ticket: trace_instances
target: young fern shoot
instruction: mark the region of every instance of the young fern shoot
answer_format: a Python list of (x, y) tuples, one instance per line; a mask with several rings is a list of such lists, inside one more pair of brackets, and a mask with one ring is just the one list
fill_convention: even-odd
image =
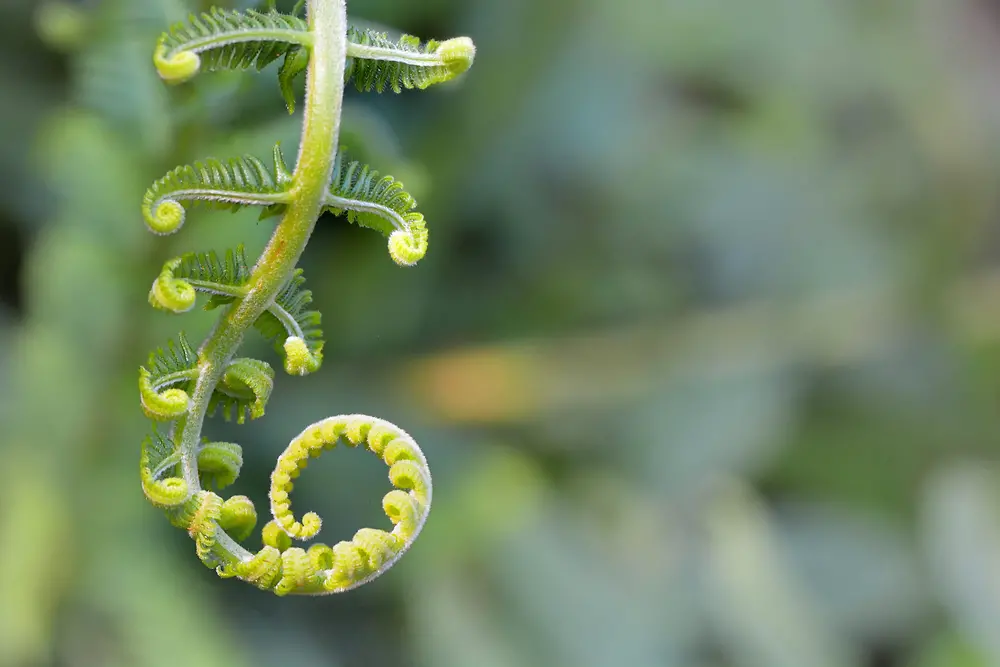
[[(207, 308), (220, 308), (220, 322), (196, 351), (182, 335), (153, 353), (138, 375), (142, 409), (159, 425), (141, 446), (140, 479), (147, 499), (194, 539), (199, 560), (225, 578), (235, 577), (277, 594), (319, 595), (350, 590), (379, 576), (397, 561), (419, 534), (431, 506), (431, 478), (425, 457), (410, 435), (387, 421), (362, 415), (334, 416), (306, 427), (280, 456), (270, 479), (270, 520), (262, 529), (263, 548), (254, 554), (242, 545), (256, 527), (257, 513), (251, 501), (242, 495), (224, 499), (215, 492), (235, 482), (243, 461), (237, 444), (202, 441), (204, 419), (217, 412), (239, 423), (262, 416), (273, 386), (274, 370), (264, 361), (235, 357), (248, 330), (254, 328), (273, 341), (288, 374), (302, 375), (319, 370), (324, 355), (319, 313), (309, 309), (312, 299), (297, 264), (321, 213), (329, 211), (387, 235), (389, 255), (398, 265), (412, 266), (426, 254), (428, 238), (424, 219), (402, 184), (348, 158), (337, 145), (344, 87), (352, 81), (360, 91), (421, 88), (454, 78), (471, 67), (476, 50), (468, 38), (423, 43), (408, 35), (394, 42), (384, 34), (349, 27), (344, 0), (308, 0), (305, 17), (268, 11), (212, 9), (168, 30), (156, 46), (153, 63), (166, 83), (181, 84), (202, 71), (261, 68), (283, 57), (278, 82), (290, 112), (294, 111), (293, 79), (304, 72), (308, 81), (301, 144), (294, 170), (290, 171), (281, 150), (275, 146), (272, 167), (252, 155), (225, 160), (209, 159), (175, 169), (149, 187), (141, 208), (147, 227), (156, 234), (173, 234), (183, 226), (190, 206), (200, 203), (233, 210), (248, 206), (262, 207), (261, 217), (281, 217), (261, 257), (251, 267), (241, 245), (225, 254), (193, 253), (167, 261), (148, 295), (153, 307), (180, 314), (193, 308), (199, 293), (207, 295)], [(310, 511), (297, 520), (289, 503), (295, 480), (312, 459), (339, 442), (351, 447), (363, 445), (386, 462), (393, 489), (382, 499), (393, 530), (365, 529), (332, 546), (292, 547), (293, 540), (310, 540), (320, 532), (321, 518)]]

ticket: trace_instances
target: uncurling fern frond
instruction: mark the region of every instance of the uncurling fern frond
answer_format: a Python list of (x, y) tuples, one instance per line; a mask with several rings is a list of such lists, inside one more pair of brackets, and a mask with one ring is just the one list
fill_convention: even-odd
[[(257, 158), (247, 156), (223, 162), (211, 159), (175, 169), (148, 188), (143, 203), (143, 215), (150, 230), (159, 234), (172, 234), (182, 227), (186, 218), (186, 210), (182, 202), (204, 203), (219, 208), (234, 210), (253, 205), (264, 207), (261, 218), (282, 213), (291, 199), (291, 179), (279, 145), (274, 147), (274, 174)], [(415, 211), (416, 201), (399, 182), (347, 157), (346, 151), (338, 151), (328, 189), (323, 201), (324, 209), (338, 215), (345, 213), (349, 221), (379, 231), (389, 238), (388, 248), (392, 259), (402, 266), (412, 266), (427, 253), (428, 235), (423, 215)], [(187, 265), (167, 266), (154, 288), (151, 304), (180, 313), (193, 306), (195, 292), (170, 280), (170, 276), (182, 278)], [(200, 279), (212, 283), (211, 275)]]
[(164, 509), (176, 507), (184, 503), (188, 497), (188, 487), (184, 479), (171, 475), (181, 460), (181, 455), (171, 440), (154, 431), (152, 435), (148, 436), (142, 443), (140, 461), (140, 475), (144, 494), (153, 505)]
[(257, 157), (247, 156), (221, 161), (213, 158), (176, 168), (152, 185), (143, 198), (143, 215), (148, 228), (154, 233), (162, 235), (175, 233), (183, 226), (186, 216), (186, 208), (182, 202), (204, 203), (224, 209), (237, 210), (245, 206), (255, 205), (267, 207), (282, 206), (290, 201), (291, 177), (284, 162), (280, 146), (274, 148), (274, 169), (273, 173)]
[(203, 485), (208, 488), (221, 490), (233, 484), (239, 476), (243, 462), (242, 448), (238, 444), (223, 442), (208, 442), (201, 445), (197, 453), (199, 476)]
[[(159, 348), (150, 355), (147, 366), (141, 367), (139, 381), (141, 405), (146, 416), (155, 421), (171, 421), (186, 414), (190, 406), (190, 395), (187, 389), (197, 378), (199, 373), (199, 358), (182, 333), (176, 344), (171, 340), (165, 348)], [(250, 359), (236, 359), (228, 362), (220, 382), (213, 391), (208, 407), (208, 415), (220, 410), (227, 421), (234, 420), (241, 424), (248, 418), (255, 419), (263, 416), (267, 401), (273, 388), (273, 371), (266, 362)]]
[(224, 299), (226, 303), (245, 294), (245, 286), (251, 274), (251, 270), (246, 260), (244, 246), (240, 244), (236, 249), (228, 250), (223, 259), (215, 252), (189, 253), (183, 256), (169, 260), (153, 284), (149, 296), (149, 303), (160, 310), (177, 313), (186, 312), (194, 306), (196, 293), (200, 292)]
[(189, 385), (197, 376), (197, 355), (187, 341), (185, 336), (181, 333), (176, 344), (171, 340), (165, 348), (160, 348), (151, 353), (146, 367), (141, 367), (139, 381), (141, 405), (146, 416), (156, 421), (169, 421), (184, 415), (189, 409), (190, 398), (188, 392), (179, 387)]
[(352, 59), (347, 69), (347, 80), (352, 80), (359, 91), (364, 92), (374, 90), (380, 93), (388, 88), (398, 93), (405, 89), (424, 89), (432, 85), (448, 81), (467, 71), (472, 66), (475, 56), (475, 46), (471, 40), (463, 37), (440, 42), (432, 40), (422, 45), (418, 37), (404, 35), (395, 43), (384, 33), (369, 29), (357, 29), (352, 27), (348, 32), (347, 54)]
[(198, 16), (192, 14), (187, 21), (175, 25), (161, 36), (155, 52), (154, 62), (161, 77), (169, 83), (181, 83), (195, 76), (200, 70), (241, 69), (255, 68), (259, 71), (282, 56), (293, 56), (305, 47), (312, 46), (312, 36), (305, 21), (297, 16), (285, 15), (272, 10), (267, 12), (248, 10), (244, 12), (215, 8)]
[[(212, 295), (205, 308), (212, 309), (230, 304), (246, 296), (251, 273), (242, 245), (226, 252), (224, 259), (214, 252), (192, 253), (168, 261), (150, 291), (150, 302), (155, 308), (176, 313), (185, 312), (193, 307), (196, 293), (200, 292)], [(273, 301), (253, 324), (263, 336), (274, 343), (276, 350), (285, 357), (285, 369), (291, 375), (302, 375), (317, 371), (322, 363), (323, 334), (320, 327), (321, 315), (318, 311), (308, 309), (312, 301), (312, 292), (304, 288), (305, 280), (301, 269), (297, 269)], [(232, 392), (228, 380), (241, 366), (228, 368), (220, 386), (227, 396), (240, 398)], [(261, 389), (253, 392), (255, 397), (260, 397), (264, 382), (260, 379), (253, 385)], [(225, 408), (229, 404), (223, 397), (217, 403)], [(252, 386), (244, 376), (243, 384)], [(177, 294), (184, 295), (183, 299), (175, 298)]]
[(312, 292), (304, 288), (305, 280), (301, 269), (297, 269), (292, 277), (275, 298), (273, 305), (255, 321), (254, 325), (263, 336), (273, 341), (278, 352), (285, 357), (285, 371), (291, 375), (303, 375), (315, 372), (319, 369), (322, 362), (324, 344), (320, 312), (308, 308), (312, 301)]
[(269, 364), (263, 361), (249, 358), (241, 358), (229, 362), (220, 382), (216, 387), (208, 406), (208, 415), (214, 415), (218, 410), (226, 421), (234, 420), (241, 425), (248, 419), (258, 419), (264, 415), (267, 402), (273, 389), (274, 371)]
[[(253, 553), (240, 544), (256, 529), (258, 516), (247, 496), (221, 497), (218, 492), (235, 482), (243, 464), (243, 449), (236, 443), (206, 441), (202, 436), (204, 418), (216, 413), (239, 423), (262, 417), (274, 386), (274, 370), (266, 361), (236, 356), (248, 330), (255, 328), (274, 344), (288, 374), (301, 375), (319, 370), (323, 357), (321, 318), (297, 264), (321, 213), (328, 211), (387, 235), (390, 255), (399, 265), (414, 265), (427, 251), (427, 228), (414, 200), (400, 183), (337, 151), (344, 84), (351, 79), (360, 90), (421, 88), (453, 78), (471, 67), (476, 49), (467, 37), (423, 44), (408, 35), (395, 42), (382, 33), (348, 28), (345, 0), (302, 0), (290, 16), (277, 13), (271, 0), (264, 11), (214, 9), (175, 26), (161, 37), (153, 57), (160, 76), (172, 84), (188, 80), (201, 70), (262, 68), (284, 56), (277, 78), (290, 111), (294, 108), (293, 79), (304, 70), (310, 83), (296, 172), (288, 171), (279, 147), (275, 147), (273, 170), (252, 155), (223, 161), (211, 159), (174, 169), (150, 187), (141, 203), (144, 222), (156, 234), (171, 234), (183, 225), (190, 206), (200, 203), (223, 209), (261, 206), (261, 219), (280, 216), (280, 221), (258, 262), (249, 263), (242, 245), (223, 253), (191, 252), (167, 261), (149, 289), (149, 304), (168, 313), (187, 313), (206, 294), (205, 309), (220, 311), (220, 320), (197, 350), (182, 336), (153, 352), (139, 372), (140, 404), (155, 426), (140, 448), (140, 482), (145, 497), (194, 540), (197, 558), (224, 578), (237, 578), (279, 595), (339, 593), (360, 586), (388, 570), (414, 542), (426, 520), (431, 506), (431, 477), (425, 456), (410, 435), (387, 421), (362, 415), (335, 416), (309, 426), (289, 444), (272, 471), (269, 498), (272, 518), (261, 528), (262, 548)], [(292, 542), (317, 536), (323, 522), (313, 511), (296, 518), (289, 500), (296, 480), (312, 459), (342, 441), (350, 447), (363, 445), (386, 463), (392, 488), (381, 501), (392, 530), (361, 528), (349, 541), (298, 548)]]
[(403, 185), (390, 176), (380, 177), (379, 173), (356, 161), (349, 161), (345, 153), (341, 150), (335, 162), (329, 191), (324, 201), (325, 209), (335, 214), (345, 213), (351, 222), (379, 231), (389, 238), (389, 253), (396, 263), (405, 266), (412, 266), (426, 254), (428, 238), (423, 215), (414, 211), (417, 201), (403, 189)]

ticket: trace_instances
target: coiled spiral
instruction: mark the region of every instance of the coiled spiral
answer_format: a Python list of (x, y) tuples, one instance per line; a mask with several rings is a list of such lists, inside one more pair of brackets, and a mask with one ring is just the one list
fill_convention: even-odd
[[(402, 429), (382, 419), (361, 415), (341, 415), (313, 423), (293, 439), (279, 458), (272, 473), (269, 496), (272, 519), (262, 528), (262, 549), (239, 560), (218, 545), (221, 530), (238, 543), (247, 539), (257, 523), (257, 512), (250, 498), (238, 495), (225, 500), (212, 490), (202, 489), (190, 495), (184, 479), (168, 475), (180, 459), (168, 438), (158, 435), (148, 438), (142, 449), (141, 468), (144, 492), (152, 503), (166, 511), (171, 524), (187, 531), (195, 542), (198, 558), (225, 578), (235, 577), (279, 595), (297, 594), (320, 595), (347, 591), (369, 582), (391, 568), (416, 539), (426, 521), (432, 501), (432, 480), (425, 456), (414, 440)], [(385, 495), (381, 504), (393, 527), (391, 531), (372, 528), (360, 528), (351, 539), (331, 545), (315, 544), (306, 549), (291, 546), (294, 540), (309, 540), (318, 534), (323, 523), (318, 515), (309, 511), (298, 521), (292, 511), (290, 497), (295, 481), (313, 458), (336, 447), (339, 441), (352, 448), (363, 444), (389, 466), (388, 478), (395, 488)], [(236, 481), (242, 462), (242, 448), (232, 443), (204, 443), (198, 453), (201, 482), (208, 487), (223, 488)]]
[[(277, 594), (328, 594), (351, 590), (379, 576), (395, 564), (420, 533), (430, 510), (432, 495), (431, 475), (424, 455), (417, 444), (405, 431), (382, 419), (361, 415), (343, 415), (326, 419), (311, 425), (294, 438), (279, 458), (271, 476), (270, 501), (273, 520), (264, 526), (262, 537), (264, 545), (259, 552), (239, 561), (220, 564), (217, 570), (222, 577), (236, 577)], [(297, 521), (291, 509), (290, 494), (298, 477), (312, 459), (342, 442), (351, 448), (363, 444), (389, 466), (389, 478), (395, 489), (386, 494), (381, 503), (393, 527), (391, 531), (362, 527), (349, 541), (342, 541), (332, 546), (316, 544), (306, 550), (292, 546), (292, 540), (307, 540), (318, 535), (322, 522), (317, 514), (310, 512)], [(209, 496), (200, 495), (193, 504), (178, 512), (176, 522), (191, 533), (199, 544), (199, 554), (210, 554), (215, 533), (203, 517), (225, 513), (225, 504), (217, 506)], [(250, 517), (252, 507), (240, 496), (239, 511)], [(201, 507), (211, 501), (206, 510)]]

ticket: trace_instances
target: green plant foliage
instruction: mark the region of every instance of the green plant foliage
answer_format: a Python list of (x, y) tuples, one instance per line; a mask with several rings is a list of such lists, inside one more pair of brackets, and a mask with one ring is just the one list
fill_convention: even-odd
[(359, 91), (364, 92), (373, 90), (380, 93), (388, 88), (397, 93), (405, 89), (423, 89), (435, 84), (448, 81), (468, 70), (472, 65), (475, 55), (475, 47), (469, 38), (457, 38), (443, 42), (431, 41), (422, 45), (419, 38), (405, 34), (395, 43), (384, 33), (369, 29), (362, 30), (351, 28), (348, 34), (348, 54), (352, 57), (347, 72), (348, 79), (353, 81)]
[(250, 10), (243, 12), (228, 10), (217, 7), (198, 16), (192, 15), (187, 22), (178, 23), (161, 37), (156, 49), (155, 64), (162, 78), (169, 83), (182, 83), (192, 78), (200, 71), (255, 68), (259, 71), (280, 57), (293, 58), (301, 47), (311, 45), (311, 36), (305, 21), (300, 18), (271, 11), (266, 13)]
[[(280, 145), (274, 148), (274, 169), (273, 173), (257, 158), (250, 156), (223, 161), (212, 159), (176, 168), (151, 186), (143, 198), (143, 214), (149, 229), (157, 234), (173, 234), (182, 227), (186, 218), (185, 201), (236, 211), (247, 206), (262, 206), (261, 219), (282, 215), (292, 198), (293, 179), (285, 164)], [(401, 265), (414, 265), (427, 251), (427, 233), (423, 215), (415, 211), (417, 201), (391, 176), (382, 177), (368, 166), (349, 159), (343, 150), (336, 157), (328, 191), (324, 199), (324, 209), (337, 215), (346, 213), (348, 220), (381, 232), (389, 238), (389, 251), (394, 260)]]
[[(235, 540), (248, 537), (253, 509), (243, 498), (224, 518), (226, 500), (202, 487), (222, 489), (236, 481), (243, 463), (242, 449), (233, 443), (200, 443), (204, 416), (220, 408), (226, 420), (262, 417), (273, 387), (273, 370), (263, 361), (233, 358), (248, 328), (254, 326), (275, 343), (290, 376), (317, 372), (323, 360), (319, 312), (307, 309), (313, 299), (296, 264), (321, 213), (328, 210), (388, 235), (390, 256), (400, 265), (414, 265), (427, 250), (427, 231), (413, 199), (398, 182), (346, 157), (336, 149), (348, 52), (360, 87), (383, 89), (386, 78), (357, 64), (366, 51), (354, 52), (343, 0), (317, 0), (306, 3), (309, 23), (293, 15), (217, 9), (189, 19), (162, 36), (153, 57), (158, 73), (169, 83), (183, 83), (202, 70), (263, 68), (284, 54), (287, 60), (280, 73), (282, 91), (288, 98), (290, 77), (305, 69), (312, 88), (305, 112), (298, 166), (291, 174), (277, 145), (273, 171), (252, 155), (224, 161), (210, 159), (173, 170), (148, 189), (141, 208), (149, 230), (159, 235), (177, 233), (187, 218), (184, 202), (206, 203), (234, 211), (247, 206), (262, 207), (261, 219), (280, 216), (280, 222), (261, 258), (251, 268), (241, 246), (225, 254), (193, 253), (168, 261), (150, 290), (149, 301), (155, 308), (179, 314), (192, 309), (198, 292), (210, 294), (208, 309), (222, 308), (221, 319), (197, 354), (183, 337), (151, 355), (148, 367), (139, 369), (142, 409), (153, 420), (168, 423), (169, 436), (153, 435), (143, 445), (141, 472), (146, 497), (195, 540), (198, 558), (224, 577), (236, 577), (276, 593), (316, 595), (350, 590), (377, 577), (391, 567), (419, 534), (431, 505), (430, 475), (423, 453), (406, 433), (383, 420), (357, 415), (329, 418), (306, 429), (280, 458), (272, 476), (271, 507), (275, 522), (265, 527), (265, 549), (254, 555)], [(395, 527), (391, 532), (364, 528), (334, 547), (292, 548), (278, 533), (300, 540), (314, 538), (322, 525), (318, 515), (310, 512), (297, 522), (290, 509), (289, 492), (310, 458), (335, 445), (342, 435), (351, 446), (364, 443), (390, 466), (389, 477), (396, 489), (384, 498), (384, 510)], [(419, 49), (410, 37), (393, 46), (380, 37), (365, 36), (361, 47), (381, 62), (427, 60), (428, 68), (403, 63), (389, 74), (393, 88), (423, 87), (469, 68), (475, 50), (467, 39)]]
[[(307, 309), (312, 302), (312, 292), (303, 288), (305, 281), (301, 269), (297, 269), (286, 285), (277, 295), (272, 306), (258, 318), (254, 325), (261, 334), (274, 343), (276, 351), (285, 357), (286, 371), (291, 375), (298, 375), (317, 371), (322, 361), (323, 334), (320, 328), (321, 314), (317, 311)], [(303, 365), (295, 367), (296, 361), (291, 361), (288, 352), (288, 343), (289, 339), (303, 342), (306, 348), (306, 360)]]
[[(210, 396), (199, 438), (190, 437), (197, 474), (175, 456), (195, 400), (190, 378), (165, 386), (149, 350), (176, 352), (184, 329), (195, 373), (203, 341), (243, 303), (257, 259), (291, 207), (178, 199), (188, 218), (176, 235), (149, 235), (140, 211), (143, 191), (177, 166), (252, 154), (275, 179), (272, 149), (280, 140), (289, 173), (297, 167), (309, 47), (278, 57), (257, 77), (255, 65), (166, 86), (150, 57), (163, 31), (210, 11), (277, 13), (308, 21), (294, 0), (2, 0), (0, 10), (0, 526), (0, 667), (382, 667), (991, 667), (999, 664), (1000, 384), (996, 174), (1000, 171), (994, 3), (971, 0), (884, 2), (668, 0), (353, 1), (343, 59), (344, 104), (339, 135), (345, 158), (400, 180), (434, 228), (433, 251), (412, 271), (398, 269), (369, 231), (324, 214), (295, 270), (308, 279), (281, 308), (312, 292), (301, 313), (323, 313), (312, 339), (288, 334), (305, 323), (270, 310), (239, 317), (245, 334)], [(388, 485), (386, 459), (341, 434), (332, 455), (303, 441), (282, 462), (305, 473), (278, 479), (279, 525), (268, 497), (276, 457), (303, 427), (335, 411), (388, 416), (418, 438), (434, 470), (434, 512), (411, 550), (379, 581), (337, 598), (277, 601), (270, 591), (317, 588), (334, 569), (351, 579), (394, 557), (393, 517), (420, 516), (411, 490)], [(479, 48), (476, 71), (458, 86), (380, 95), (356, 92), (355, 62), (382, 74), (386, 92), (405, 67), (352, 55), (367, 32), (401, 44), (395, 27), (424, 36), (471, 34)], [(154, 429), (135, 401), (141, 363), (167, 399)], [(192, 557), (217, 567), (228, 538), (253, 554), (221, 582)], [(376, 216), (382, 235), (397, 228)], [(145, 471), (136, 465), (147, 436)]]
[(169, 234), (178, 231), (184, 223), (186, 216), (185, 207), (179, 202), (187, 200), (207, 203), (220, 207), (236, 210), (244, 206), (256, 205), (266, 207), (279, 206), (290, 200), (289, 190), (292, 186), (292, 179), (285, 166), (279, 146), (274, 149), (275, 168), (273, 173), (257, 158), (250, 156), (223, 161), (210, 159), (187, 166), (178, 167), (152, 185), (147, 191), (143, 201), (143, 215), (150, 230), (158, 234)]

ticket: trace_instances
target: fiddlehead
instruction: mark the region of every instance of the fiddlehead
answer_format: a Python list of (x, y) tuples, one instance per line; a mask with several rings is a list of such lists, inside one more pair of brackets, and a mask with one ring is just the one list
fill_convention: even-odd
[(268, 207), (280, 206), (290, 200), (291, 177), (285, 166), (280, 146), (274, 148), (274, 170), (273, 174), (257, 157), (247, 156), (221, 161), (213, 158), (176, 168), (151, 186), (147, 191), (143, 201), (143, 214), (148, 228), (154, 233), (164, 235), (178, 232), (186, 220), (186, 209), (183, 202), (204, 203), (233, 210), (252, 205)]
[(380, 93), (389, 87), (398, 94), (403, 89), (424, 89), (432, 85), (448, 81), (468, 70), (474, 62), (475, 46), (469, 38), (455, 38), (444, 42), (430, 41), (422, 45), (419, 38), (405, 34), (396, 42), (391, 41), (386, 34), (372, 30), (359, 30), (352, 27), (348, 33), (348, 54), (352, 59), (347, 70), (347, 76), (361, 92), (374, 90)]
[(142, 443), (140, 461), (140, 476), (144, 493), (149, 501), (155, 506), (165, 509), (177, 507), (185, 502), (189, 495), (189, 489), (185, 480), (172, 476), (166, 477), (167, 473), (175, 469), (181, 459), (172, 444), (159, 434), (155, 432)]
[(192, 15), (187, 22), (179, 23), (162, 35), (155, 51), (154, 62), (161, 77), (169, 83), (181, 83), (193, 77), (201, 70), (208, 71), (223, 69), (247, 69), (254, 67), (259, 71), (280, 57), (297, 54), (303, 47), (311, 45), (311, 35), (304, 20), (295, 16), (284, 15), (272, 10), (266, 13), (250, 10), (243, 12), (215, 8), (198, 16)]
[[(349, 590), (376, 578), (395, 563), (418, 536), (431, 506), (431, 475), (424, 455), (409, 434), (381, 419), (359, 415), (331, 417), (305, 428), (280, 455), (272, 475), (269, 497), (272, 519), (261, 528), (262, 549), (254, 553), (241, 546), (257, 525), (257, 511), (245, 495), (224, 499), (217, 493), (237, 480), (244, 459), (238, 444), (202, 441), (203, 420), (216, 412), (240, 423), (263, 416), (273, 387), (274, 370), (265, 361), (235, 357), (246, 333), (253, 328), (273, 343), (289, 375), (317, 372), (323, 360), (323, 333), (298, 261), (321, 213), (329, 212), (385, 234), (391, 259), (403, 266), (414, 265), (427, 251), (426, 221), (401, 183), (347, 157), (337, 146), (343, 89), (350, 80), (361, 90), (421, 88), (456, 77), (470, 67), (476, 50), (468, 38), (425, 43), (408, 35), (393, 43), (385, 34), (348, 28), (344, 0), (312, 0), (306, 3), (308, 19), (280, 13), (215, 9), (177, 25), (162, 36), (154, 51), (154, 63), (164, 81), (181, 84), (203, 70), (262, 68), (284, 56), (278, 80), (290, 110), (295, 106), (290, 80), (304, 71), (309, 80), (302, 139), (294, 172), (289, 171), (279, 147), (274, 149), (273, 168), (251, 155), (224, 161), (209, 159), (176, 168), (150, 187), (141, 204), (146, 226), (157, 235), (179, 232), (193, 203), (234, 210), (249, 206), (261, 207), (261, 218), (281, 217), (269, 243), (256, 263), (250, 265), (241, 245), (223, 254), (193, 252), (167, 261), (151, 286), (148, 302), (157, 309), (178, 314), (192, 309), (201, 293), (207, 309), (218, 309), (221, 321), (196, 351), (183, 335), (152, 353), (139, 372), (140, 403), (147, 416), (159, 425), (141, 446), (140, 481), (147, 499), (194, 539), (198, 558), (224, 578), (237, 578), (277, 594), (325, 594)], [(293, 546), (293, 540), (309, 540), (319, 533), (323, 522), (313, 511), (295, 517), (290, 498), (296, 480), (312, 459), (341, 442), (350, 447), (363, 446), (386, 462), (392, 488), (381, 501), (392, 530), (364, 528), (334, 545)]]
[(415, 211), (416, 203), (413, 197), (403, 189), (402, 184), (394, 180), (391, 176), (379, 177), (379, 173), (355, 161), (349, 162), (342, 151), (336, 159), (330, 188), (324, 200), (325, 209), (337, 214), (345, 212), (349, 221), (381, 232), (390, 239), (388, 245), (390, 255), (395, 262), (403, 266), (412, 266), (423, 257), (427, 249), (427, 233), (423, 216)]

